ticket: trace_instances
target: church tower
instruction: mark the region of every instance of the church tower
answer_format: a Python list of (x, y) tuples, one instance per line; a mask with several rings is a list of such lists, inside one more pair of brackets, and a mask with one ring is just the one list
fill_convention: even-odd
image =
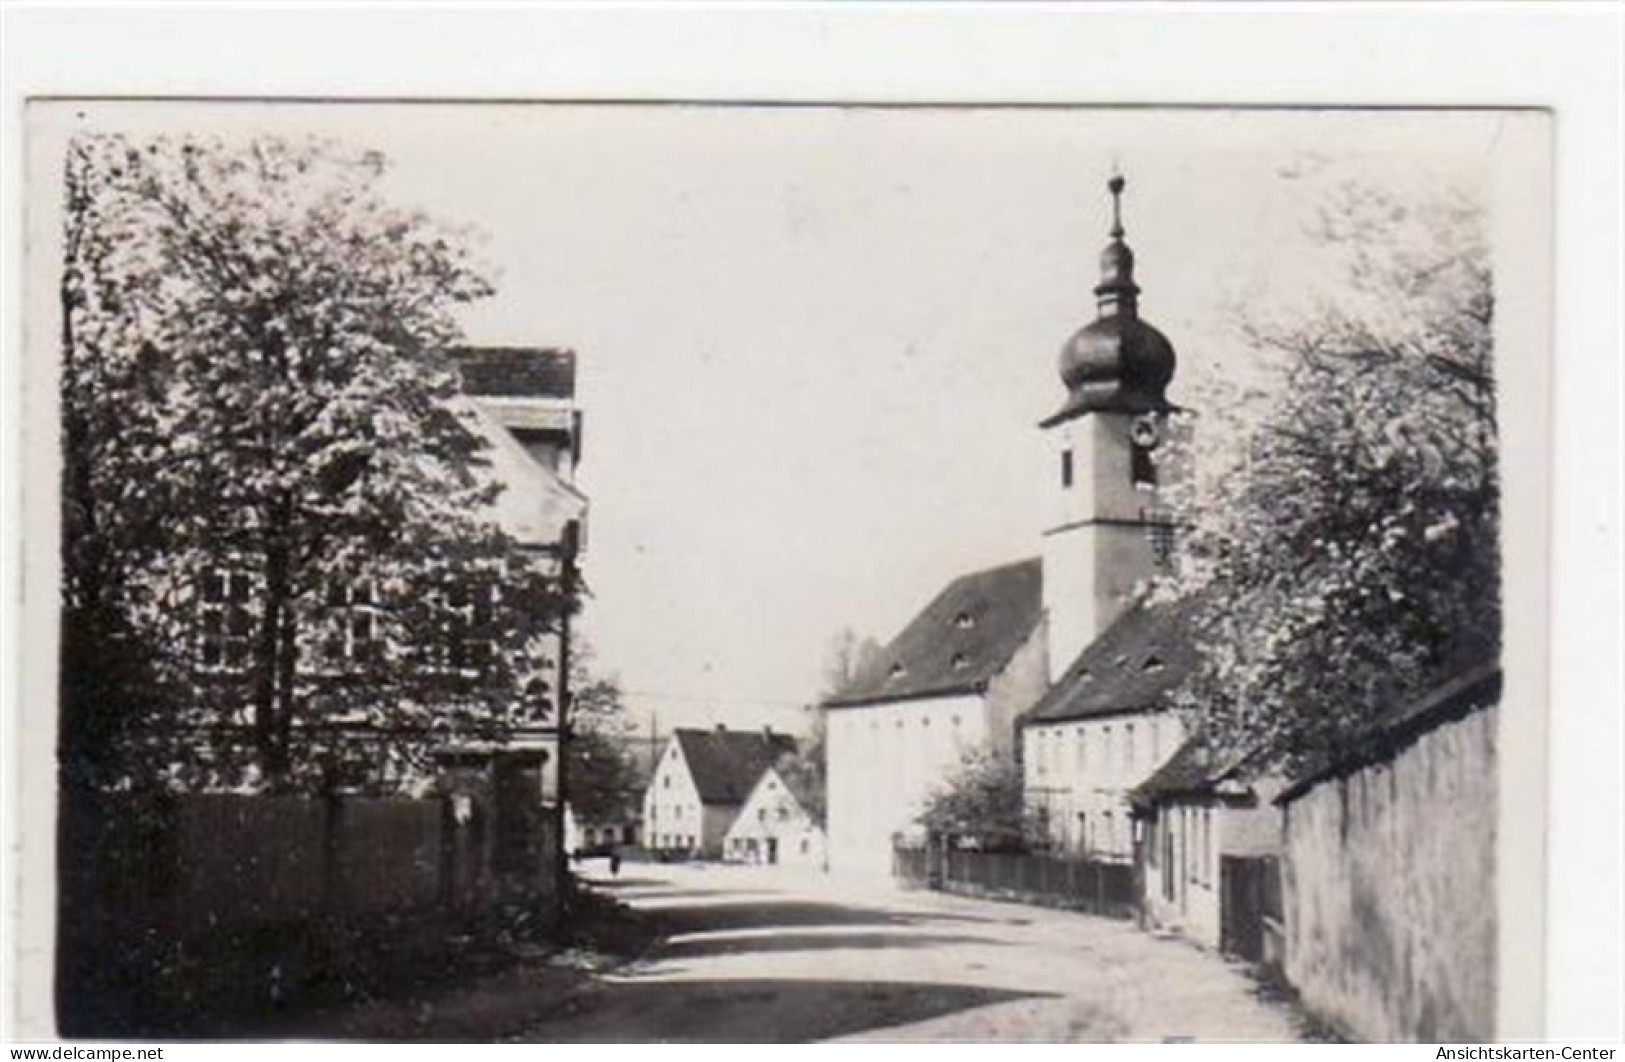
[(1115, 175), (1109, 182), (1113, 216), (1110, 240), (1101, 255), (1101, 281), (1094, 289), (1098, 317), (1073, 334), (1062, 350), (1058, 369), (1068, 394), (1060, 409), (1041, 423), (1051, 464), (1048, 516), (1043, 534), (1043, 595), (1048, 629), (1051, 682), (1131, 604), (1135, 587), (1170, 563), (1175, 525), (1165, 494), (1183, 471), (1170, 456), (1170, 433), (1182, 430), (1183, 420), (1164, 394), (1177, 363), (1171, 342), (1139, 316), (1133, 253), (1124, 241), (1121, 206), (1124, 178)]

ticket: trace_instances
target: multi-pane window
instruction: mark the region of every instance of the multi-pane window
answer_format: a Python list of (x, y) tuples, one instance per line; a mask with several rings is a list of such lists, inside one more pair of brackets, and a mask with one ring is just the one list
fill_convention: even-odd
[(252, 580), (246, 572), (221, 569), (204, 574), (201, 591), (201, 618), (202, 634), (200, 646), (201, 665), (206, 669), (228, 671), (243, 670), (249, 663), (254, 625), (252, 611)]
[(371, 581), (358, 580), (335, 580), (329, 583), (325, 597), (327, 609), (327, 634), (324, 646), (324, 655), (329, 664), (337, 666), (356, 664), (372, 659), (379, 646), (379, 627), (377, 602)]
[(447, 664), (454, 671), (477, 673), (490, 666), (494, 653), (492, 631), (498, 587), (492, 584), (451, 590), (447, 598), (447, 606), (450, 613)]

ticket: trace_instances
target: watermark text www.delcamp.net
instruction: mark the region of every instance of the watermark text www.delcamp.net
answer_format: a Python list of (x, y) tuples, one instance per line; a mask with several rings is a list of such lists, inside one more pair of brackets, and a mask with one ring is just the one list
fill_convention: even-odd
[(1563, 1060), (1567, 1062), (1609, 1062), (1617, 1058), (1618, 1049), (1595, 1047), (1534, 1047), (1472, 1046), (1454, 1047), (1442, 1046), (1437, 1049), (1436, 1059), (1452, 1062), (1544, 1062), (1548, 1060)]
[(163, 1060), (165, 1050), (161, 1047), (146, 1048), (57, 1046), (49, 1048), (14, 1048), (10, 1050), (10, 1058), (14, 1060), (54, 1060), (58, 1062), (145, 1062), (149, 1060)]

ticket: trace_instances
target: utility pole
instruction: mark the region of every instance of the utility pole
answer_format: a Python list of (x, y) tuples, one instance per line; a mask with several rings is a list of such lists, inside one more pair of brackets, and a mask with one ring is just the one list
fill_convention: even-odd
[(577, 520), (569, 520), (564, 527), (560, 544), (560, 587), (563, 605), (559, 627), (559, 652), (556, 730), (557, 749), (555, 809), (556, 857), (553, 910), (555, 932), (563, 931), (567, 923), (568, 899), (571, 883), (566, 841), (571, 695), (570, 678), (571, 622), (577, 596), (580, 525)]

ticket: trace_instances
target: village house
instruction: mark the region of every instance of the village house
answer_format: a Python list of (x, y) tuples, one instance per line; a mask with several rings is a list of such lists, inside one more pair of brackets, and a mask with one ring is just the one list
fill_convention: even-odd
[[(547, 348), (463, 347), (450, 352), (461, 376), (462, 393), (451, 405), (462, 425), (486, 444), (487, 475), (503, 486), (491, 514), (501, 528), (521, 544), (531, 562), (555, 578), (560, 573), (567, 536), (574, 536), (573, 549), (584, 544), (588, 501), (573, 482), (580, 451), (582, 416), (575, 403), (575, 352)], [(450, 797), (465, 834), (488, 851), (486, 862), (499, 873), (532, 888), (563, 853), (549, 810), (557, 804), (558, 737), (556, 724), (564, 661), (558, 631), (544, 636), (538, 648), (540, 668), (553, 676), (534, 700), (513, 706), (508, 740), (499, 744), (463, 743), (438, 751), (436, 789)]]
[(1073, 662), (1066, 672), (1020, 720), (1025, 794), (1052, 848), (1056, 853), (1108, 862), (1131, 862), (1136, 848), (1131, 793), (1164, 765), (1185, 740), (1184, 726), (1171, 701), (1172, 692), (1196, 663), (1191, 635), (1184, 621), (1190, 608), (1184, 603), (1135, 604)]
[(809, 810), (815, 806), (812, 796), (798, 781), (796, 772), (781, 769), (783, 760), (763, 774), (751, 791), (725, 837), (724, 858), (731, 862), (775, 865), (779, 864), (820, 869), (825, 867), (826, 849), (824, 830)]
[(894, 844), (916, 829), (914, 822), (927, 799), (971, 749), (988, 748), (1010, 755), (1016, 717), (1038, 697), (1046, 682), (1041, 563), (1035, 558), (955, 578), (859, 675), (847, 690), (826, 702), (829, 848), (831, 869), (862, 874), (888, 874)]
[(1255, 961), (1266, 960), (1266, 921), (1280, 921), (1278, 858), (1281, 848), (1280, 814), (1270, 801), (1284, 788), (1280, 777), (1256, 771), (1247, 757), (1219, 759), (1200, 740), (1192, 738), (1131, 794), (1140, 839), (1135, 850), (1142, 892), (1142, 923), (1149, 928), (1173, 931), (1203, 946)]
[(782, 756), (796, 752), (795, 739), (766, 729), (757, 731), (731, 730), (719, 724), (714, 730), (674, 728), (645, 791), (643, 815), (645, 846), (660, 856), (715, 859), (723, 857), (725, 838), (755, 786)]

